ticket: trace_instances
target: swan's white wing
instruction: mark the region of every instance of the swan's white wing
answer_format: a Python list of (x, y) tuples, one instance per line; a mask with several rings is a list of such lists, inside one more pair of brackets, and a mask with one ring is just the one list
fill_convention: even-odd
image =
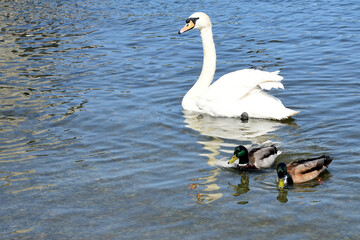
[(278, 74), (281, 71), (269, 72), (260, 71), (262, 76), (261, 77), (259, 76), (261, 79), (265, 79), (265, 81), (262, 81), (259, 85), (262, 89), (269, 90), (273, 88), (277, 88), (284, 89), (284, 87), (281, 81), (284, 78)]
[(249, 69), (245, 69), (229, 73), (225, 75), (220, 78), (210, 86), (206, 92), (201, 96), (198, 102), (198, 106), (200, 109), (212, 104), (213, 103), (225, 102), (239, 100), (245, 97), (255, 89), (264, 89), (268, 90), (272, 88), (283, 88), (281, 81), (284, 78), (278, 75), (279, 71), (273, 72), (267, 72), (259, 70)]
[(268, 72), (250, 69), (246, 69), (230, 73), (225, 75), (212, 84), (208, 89), (196, 102), (197, 106), (201, 111), (214, 116), (239, 117), (244, 112), (248, 113), (249, 117), (255, 118), (284, 119), (299, 113), (287, 108), (282, 104), (280, 100), (261, 90), (265, 89), (278, 88), (283, 88), (281, 81), (283, 79), (278, 73), (280, 72)]

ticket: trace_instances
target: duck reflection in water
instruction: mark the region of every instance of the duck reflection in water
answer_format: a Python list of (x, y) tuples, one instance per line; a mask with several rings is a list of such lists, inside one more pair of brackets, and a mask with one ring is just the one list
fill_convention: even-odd
[(288, 193), (287, 189), (279, 189), (278, 196), (277, 195), (277, 200), (282, 203), (284, 203), (288, 202), (288, 198), (287, 197)]
[(230, 182), (228, 183), (229, 187), (230, 187), (236, 192), (232, 194), (231, 195), (235, 196), (239, 196), (246, 193), (250, 191), (249, 184), (249, 177), (247, 173), (245, 172), (240, 172), (240, 184), (236, 185), (231, 184)]

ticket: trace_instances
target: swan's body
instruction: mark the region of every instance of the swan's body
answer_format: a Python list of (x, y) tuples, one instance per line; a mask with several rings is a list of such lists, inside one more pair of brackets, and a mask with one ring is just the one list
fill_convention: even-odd
[(183, 109), (202, 113), (206, 113), (213, 116), (226, 117), (240, 117), (242, 113), (246, 112), (250, 118), (264, 118), (281, 120), (297, 114), (298, 112), (285, 107), (280, 100), (261, 90), (269, 90), (272, 88), (284, 88), (281, 82), (282, 78), (277, 72), (267, 72), (259, 70), (247, 69), (237, 71), (229, 73), (223, 76), (211, 85), (216, 69), (216, 52), (212, 32), (212, 27), (210, 19), (205, 13), (198, 12), (193, 14), (187, 19), (187, 23), (179, 32), (179, 34), (194, 28), (199, 28), (202, 40), (204, 54), (202, 71), (197, 81), (191, 89), (187, 92), (182, 101), (182, 105)]

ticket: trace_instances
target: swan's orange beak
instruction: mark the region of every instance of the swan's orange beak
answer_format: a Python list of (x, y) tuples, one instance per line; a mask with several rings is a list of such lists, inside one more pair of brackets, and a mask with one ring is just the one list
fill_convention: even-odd
[(185, 32), (194, 28), (195, 24), (193, 21), (194, 20), (189, 19), (185, 22), (187, 22), (185, 26), (178, 32), (180, 34)]

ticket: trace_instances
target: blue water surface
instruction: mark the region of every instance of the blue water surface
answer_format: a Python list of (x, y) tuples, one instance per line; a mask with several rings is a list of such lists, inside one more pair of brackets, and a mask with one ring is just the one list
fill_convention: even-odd
[[(0, 239), (280, 239), (359, 239), (360, 147), (359, 143), (360, 75), (360, 7), (357, 1), (220, 1), (92, 1), (19, 0), (0, 3), (0, 170)], [(181, 105), (182, 98), (195, 82), (201, 70), (203, 57), (201, 39), (196, 29), (178, 36), (177, 31), (184, 26), (186, 18), (196, 11), (203, 11), (211, 17), (217, 54), (217, 69), (215, 79), (229, 72), (245, 68), (280, 71), (285, 89), (269, 91), (288, 107), (302, 112), (286, 122), (252, 119), (247, 122), (234, 118), (214, 118), (209, 116), (183, 112)], [(243, 172), (227, 167), (226, 161), (231, 157), (233, 148), (240, 144), (250, 147), (275, 143), (282, 152), (275, 162), (285, 162), (327, 154), (334, 158), (328, 170), (317, 179), (279, 191), (276, 186), (276, 169)]]

